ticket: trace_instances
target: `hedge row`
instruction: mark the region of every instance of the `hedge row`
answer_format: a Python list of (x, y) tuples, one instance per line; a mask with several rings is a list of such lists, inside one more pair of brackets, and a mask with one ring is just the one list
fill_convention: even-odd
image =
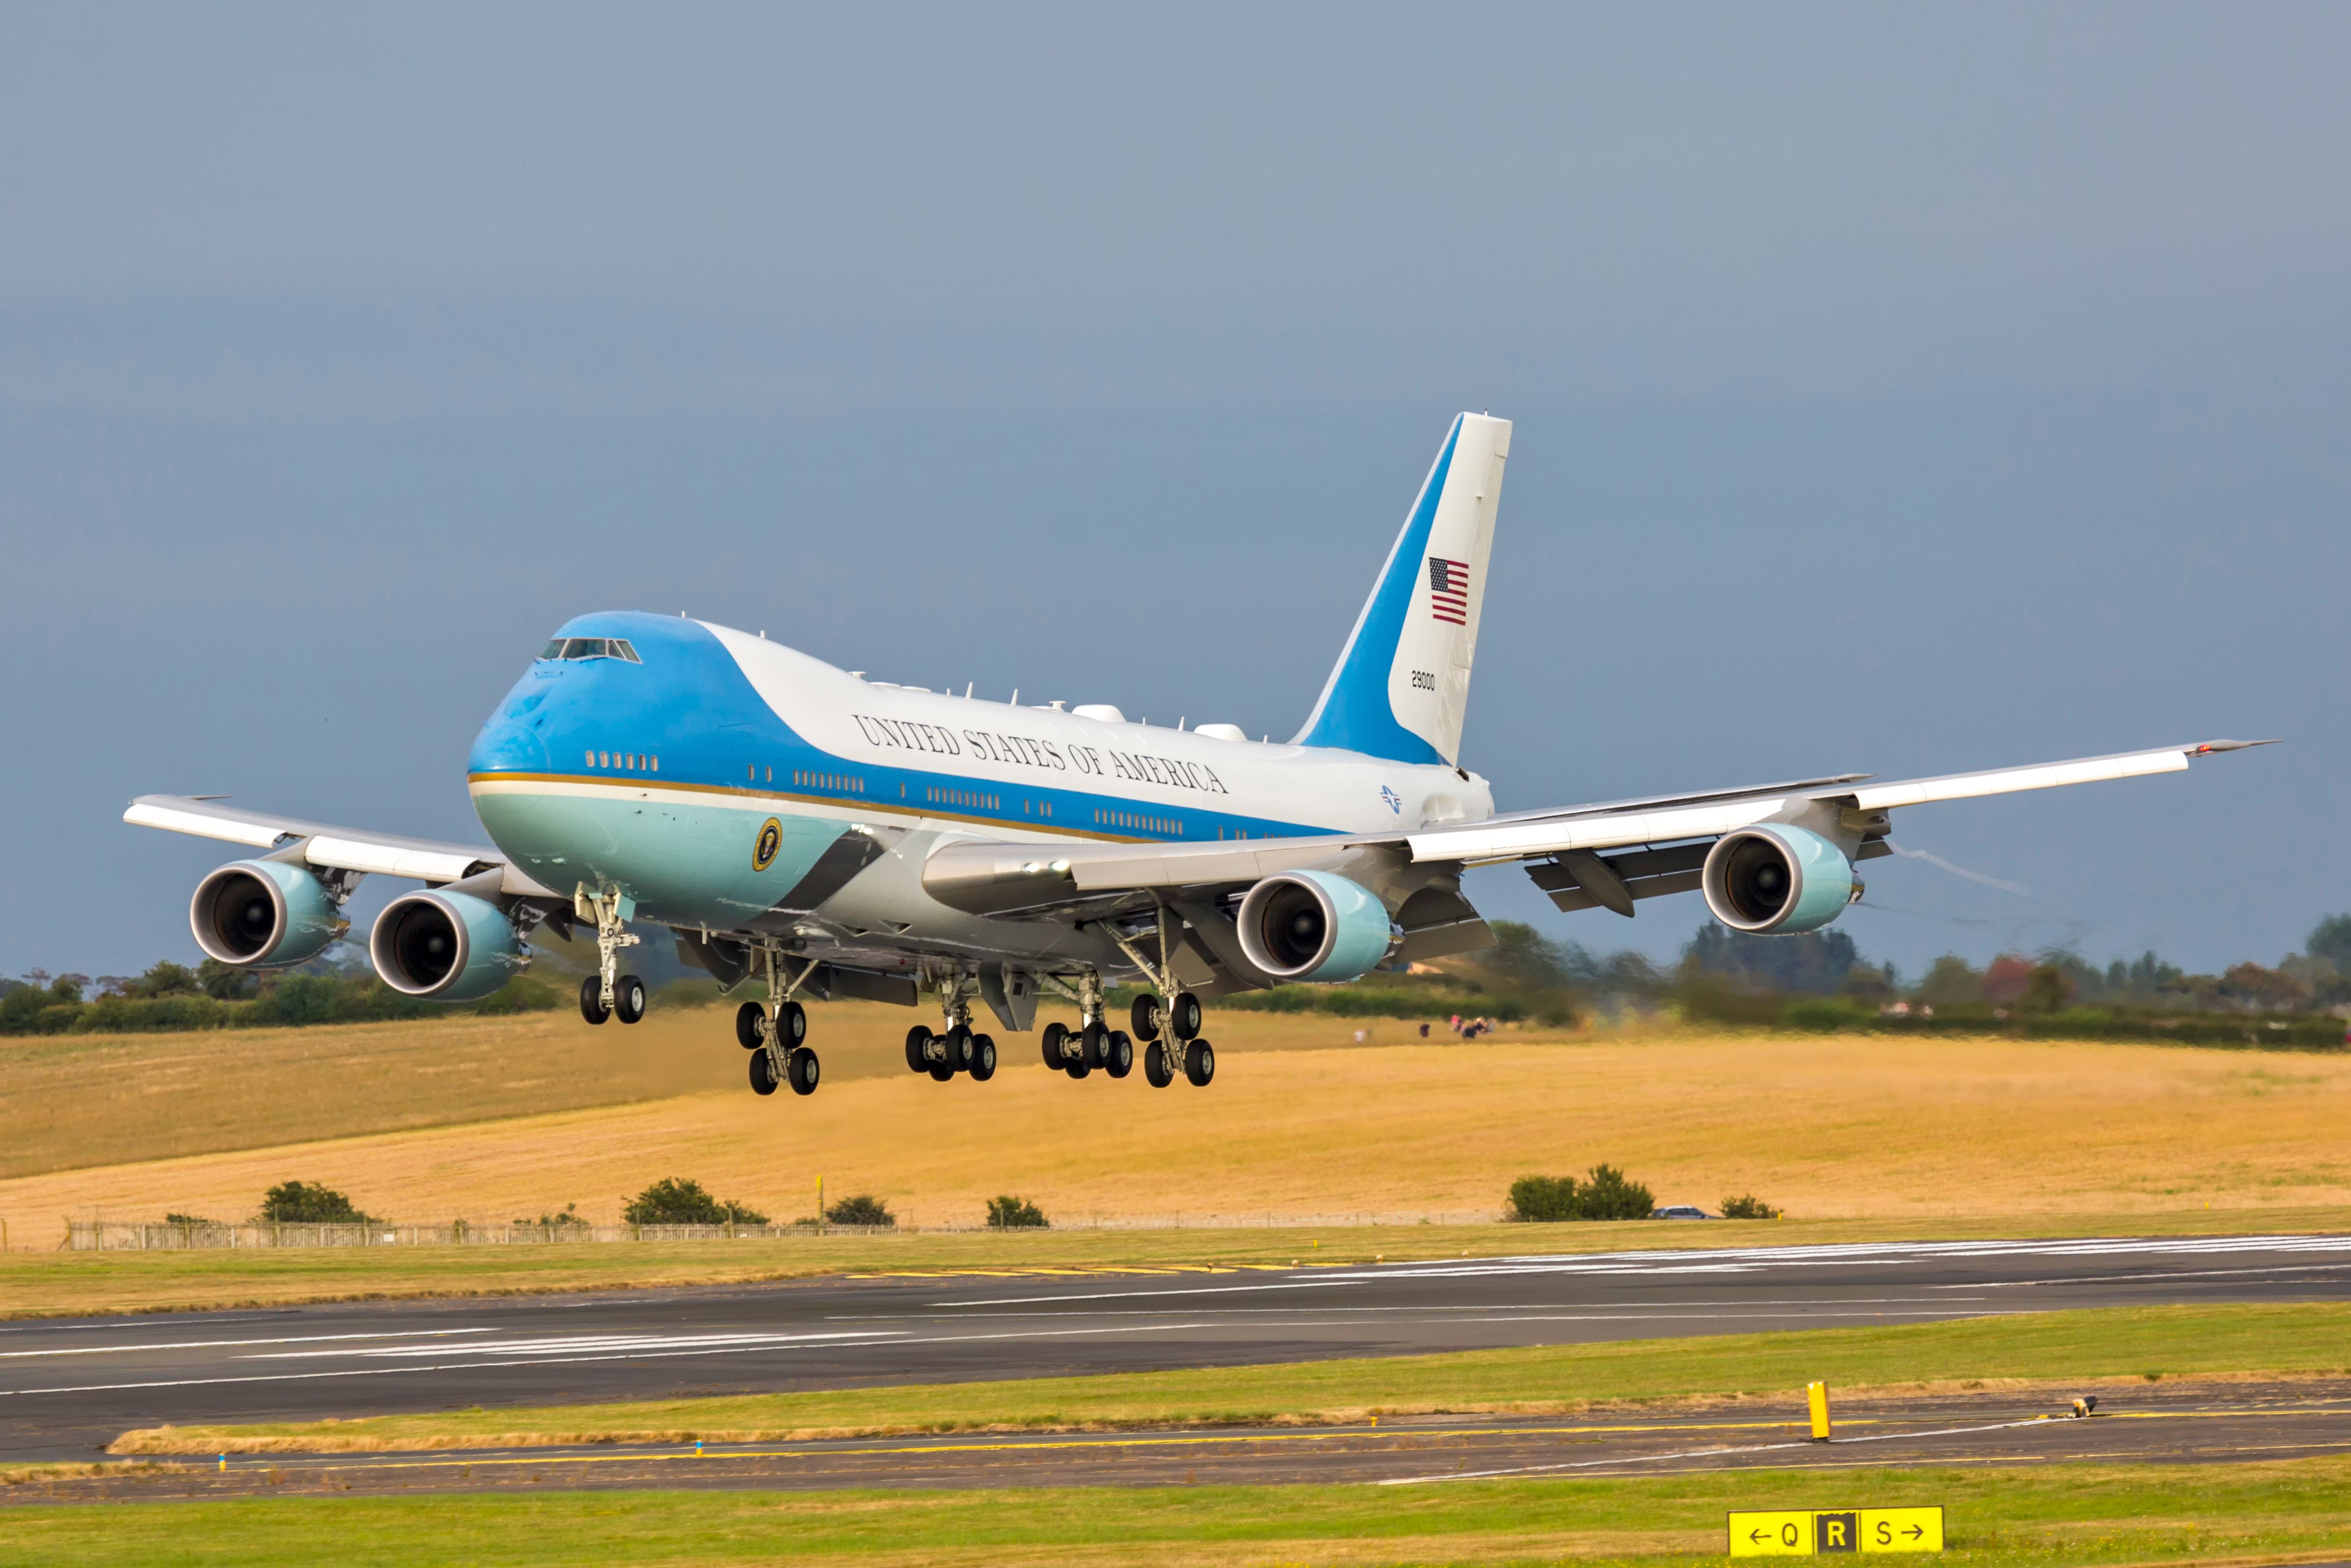
[(249, 999), (222, 1000), (197, 994), (146, 998), (108, 996), (79, 1003), (53, 1001), (47, 992), (26, 988), (0, 998), (0, 1035), (148, 1032), (264, 1027), (295, 1027), (436, 1017), (456, 1010), (496, 1015), (543, 1010), (564, 1005), (567, 994), (544, 982), (519, 977), (488, 998), (461, 1009), (403, 996), (371, 978), (344, 980), (295, 974), (278, 980), (260, 996)]

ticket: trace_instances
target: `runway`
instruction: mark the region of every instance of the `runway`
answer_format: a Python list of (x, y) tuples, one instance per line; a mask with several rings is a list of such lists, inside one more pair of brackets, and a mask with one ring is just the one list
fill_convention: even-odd
[(572, 1296), (332, 1305), (217, 1313), (0, 1323), (0, 1464), (93, 1458), (124, 1429), (158, 1425), (316, 1418), (444, 1409), (1084, 1374), (1929, 1321), (2080, 1307), (2231, 1301), (2336, 1301), (2351, 1293), (2351, 1235), (1930, 1243), (1458, 1259), (1264, 1271), (951, 1274)]

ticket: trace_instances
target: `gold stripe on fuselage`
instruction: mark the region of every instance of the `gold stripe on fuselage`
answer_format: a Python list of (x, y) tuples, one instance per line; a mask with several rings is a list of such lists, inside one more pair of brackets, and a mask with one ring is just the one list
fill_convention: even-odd
[(751, 802), (785, 801), (859, 811), (880, 816), (969, 823), (995, 828), (1013, 828), (1054, 838), (1123, 842), (1192, 843), (1208, 841), (1197, 839), (1151, 839), (1137, 835), (1070, 828), (1028, 817), (1010, 819), (918, 808), (914, 802), (885, 802), (870, 796), (831, 796), (746, 786), (702, 784), (624, 774), (579, 774), (499, 772), (469, 774), (468, 784), (549, 783), (614, 789), (653, 789), (726, 797)]

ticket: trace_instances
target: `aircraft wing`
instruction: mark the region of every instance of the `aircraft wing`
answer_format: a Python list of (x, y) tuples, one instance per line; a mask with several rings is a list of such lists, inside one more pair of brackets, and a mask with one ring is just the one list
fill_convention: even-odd
[(123, 815), (126, 822), (233, 842), (268, 852), (287, 851), (298, 843), (304, 862), (319, 868), (413, 878), (435, 884), (458, 881), (495, 868), (503, 871), (503, 892), (525, 897), (561, 898), (514, 866), (496, 849), (364, 831), (229, 806), (210, 799), (149, 794), (136, 799)]
[(923, 875), (925, 889), (941, 901), (973, 913), (1042, 918), (1104, 918), (1165, 903), (1196, 903), (1244, 888), (1265, 875), (1382, 853), (1417, 864), (1458, 866), (1536, 860), (1529, 872), (1563, 909), (1589, 907), (1610, 901), (1592, 894), (1561, 857), (1608, 855), (1607, 868), (1636, 898), (1691, 890), (1710, 841), (1738, 829), (1823, 805), (1860, 816), (1863, 859), (1884, 854), (1889, 811), (1896, 807), (2184, 770), (2191, 759), (2270, 742), (2214, 741), (2087, 758), (1885, 783), (1854, 773), (1792, 783), (1535, 811), (1419, 831), (1187, 843), (951, 843), (932, 853)]

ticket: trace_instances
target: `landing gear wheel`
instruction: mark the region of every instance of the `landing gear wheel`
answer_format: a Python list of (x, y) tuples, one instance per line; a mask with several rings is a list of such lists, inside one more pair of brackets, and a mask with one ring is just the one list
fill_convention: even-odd
[(806, 1015), (803, 1008), (796, 1001), (787, 1000), (780, 1005), (776, 1013), (776, 1029), (778, 1042), (789, 1051), (799, 1047), (805, 1041), (807, 1031)]
[(748, 1072), (750, 1084), (756, 1093), (764, 1096), (773, 1094), (779, 1085), (770, 1051), (760, 1049), (748, 1057)]
[(738, 1043), (747, 1051), (759, 1049), (764, 1043), (764, 1009), (757, 1002), (747, 1001), (738, 1007), (736, 1016), (736, 1031)]
[(974, 1036), (968, 1027), (959, 1024), (948, 1031), (944, 1038), (946, 1050), (946, 1060), (951, 1071), (968, 1071), (971, 1065)]
[(792, 1051), (788, 1057), (787, 1072), (793, 1091), (801, 1097), (813, 1093), (818, 1087), (820, 1069), (817, 1053), (812, 1050), (803, 1046)]
[(1215, 1057), (1213, 1049), (1207, 1040), (1196, 1038), (1187, 1044), (1184, 1052), (1184, 1068), (1186, 1078), (1194, 1086), (1206, 1087), (1212, 1082), (1215, 1071)]
[(600, 977), (592, 975), (582, 980), (580, 995), (580, 1009), (584, 1020), (591, 1025), (601, 1025), (606, 1021), (611, 1013), (601, 1001), (601, 984)]
[(1072, 1079), (1081, 1080), (1088, 1076), (1092, 1070), (1084, 1061), (1081, 1061), (1068, 1064), (1065, 1070)]
[(926, 1027), (917, 1024), (909, 1030), (905, 1040), (905, 1061), (910, 1071), (916, 1073), (927, 1072), (931, 1065), (927, 1053), (933, 1036)]
[(1103, 1065), (1103, 1051), (1109, 1031), (1100, 1021), (1092, 1021), (1085, 1025), (1081, 1037), (1081, 1051), (1079, 1064), (1090, 1070)]
[(614, 1014), (622, 1024), (634, 1024), (642, 1019), (647, 1009), (648, 994), (644, 982), (637, 976), (628, 975), (619, 977), (614, 988)]
[(1161, 1042), (1153, 1042), (1144, 1049), (1144, 1062), (1145, 1077), (1152, 1087), (1164, 1089), (1173, 1083), (1175, 1073), (1169, 1062), (1167, 1046)]
[(1187, 991), (1176, 995), (1170, 1010), (1171, 1030), (1176, 1040), (1188, 1042), (1198, 1035), (1203, 1022), (1202, 1007), (1196, 996)]
[(1064, 1024), (1057, 1020), (1047, 1023), (1041, 1033), (1041, 1051), (1045, 1066), (1057, 1071), (1063, 1070), (1068, 1064), (1065, 1053), (1065, 1043), (1069, 1031)]
[(955, 1075), (956, 1069), (950, 1061), (943, 1060), (928, 1062), (925, 1070), (935, 1082), (950, 1082)]
[(1148, 995), (1136, 997), (1130, 1009), (1130, 1019), (1133, 1038), (1145, 1043), (1157, 1040), (1160, 1030), (1157, 998)]
[(997, 1067), (998, 1056), (996, 1044), (991, 1036), (980, 1033), (971, 1039), (968, 1072), (975, 1081), (984, 1082), (992, 1078)]
[(1131, 1071), (1134, 1062), (1133, 1041), (1124, 1031), (1113, 1030), (1108, 1034), (1103, 1046), (1102, 1063), (1104, 1069), (1113, 1079), (1123, 1079)]

